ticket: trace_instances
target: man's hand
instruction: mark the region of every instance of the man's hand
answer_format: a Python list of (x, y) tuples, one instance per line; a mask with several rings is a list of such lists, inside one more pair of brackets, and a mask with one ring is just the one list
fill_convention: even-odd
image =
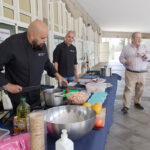
[(142, 57), (146, 54), (143, 53), (137, 53), (137, 57)]
[(132, 65), (132, 61), (127, 61), (124, 63), (128, 66), (131, 66)]
[(13, 94), (16, 94), (22, 91), (22, 87), (18, 85), (9, 83), (3, 86), (5, 89), (7, 91)]
[(74, 81), (77, 82), (78, 82), (79, 75), (76, 73), (75, 72), (75, 77)]
[(55, 72), (55, 76), (58, 81), (60, 88), (62, 85), (62, 81), (68, 88), (68, 83), (60, 74), (56, 73)]
[(77, 64), (75, 64), (74, 67), (75, 74), (75, 78), (74, 81), (77, 82), (78, 82), (78, 77), (79, 79), (78, 73), (77, 69), (78, 71), (77, 66)]
[(147, 59), (147, 56), (143, 53), (137, 53), (137, 57), (141, 57), (145, 59)]

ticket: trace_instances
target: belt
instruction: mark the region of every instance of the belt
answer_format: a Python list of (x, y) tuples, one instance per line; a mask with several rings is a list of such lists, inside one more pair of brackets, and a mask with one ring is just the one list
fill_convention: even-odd
[(146, 70), (140, 71), (135, 71), (128, 69), (126, 69), (127, 71), (137, 73), (141, 73), (148, 72)]

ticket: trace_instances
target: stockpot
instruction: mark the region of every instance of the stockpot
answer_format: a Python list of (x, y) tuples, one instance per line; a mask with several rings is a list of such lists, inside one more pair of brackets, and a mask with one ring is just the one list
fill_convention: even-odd
[(59, 89), (47, 89), (43, 91), (44, 95), (45, 104), (50, 107), (62, 105), (63, 103), (63, 96), (64, 96), (62, 91)]

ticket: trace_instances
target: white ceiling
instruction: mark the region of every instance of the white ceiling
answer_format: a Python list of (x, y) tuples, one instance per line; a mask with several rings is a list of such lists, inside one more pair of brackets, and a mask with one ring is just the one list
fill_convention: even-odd
[(101, 28), (104, 31), (114, 31), (129, 32), (133, 32), (137, 31), (141, 32), (150, 33), (150, 0), (77, 0), (80, 4), (85, 10), (96, 22)]

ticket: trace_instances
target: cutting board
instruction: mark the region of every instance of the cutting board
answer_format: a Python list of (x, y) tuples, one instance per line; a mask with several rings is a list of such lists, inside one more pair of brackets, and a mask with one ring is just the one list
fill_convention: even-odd
[(66, 89), (63, 90), (64, 98), (68, 95), (75, 92), (78, 92), (80, 90), (74, 89), (69, 89), (69, 93), (65, 93)]
[(98, 103), (103, 104), (106, 98), (107, 94), (106, 92), (94, 92), (93, 94), (88, 101), (90, 104), (95, 105), (93, 104)]

